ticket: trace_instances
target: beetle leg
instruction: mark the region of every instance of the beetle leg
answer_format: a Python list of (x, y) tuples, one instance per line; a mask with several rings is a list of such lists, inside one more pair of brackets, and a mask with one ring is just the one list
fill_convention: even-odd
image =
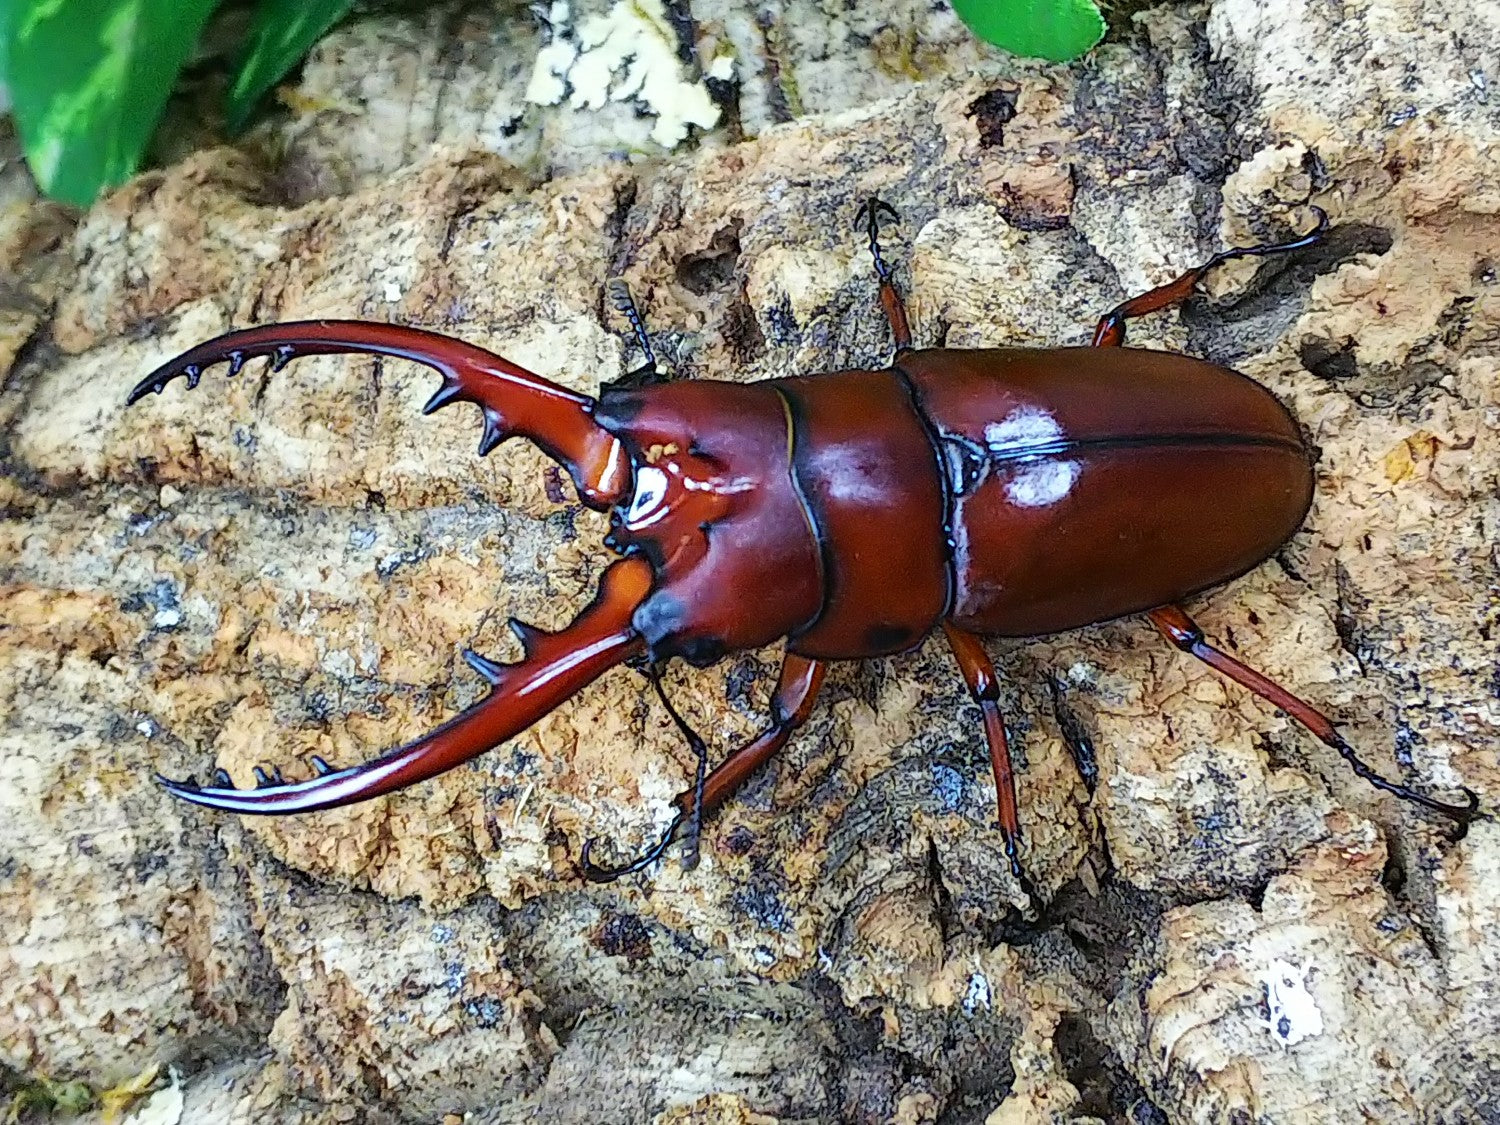
[(895, 285), (892, 271), (882, 257), (879, 242), (879, 220), (883, 213), (894, 222), (899, 220), (899, 215), (892, 206), (873, 196), (860, 206), (855, 219), (855, 227), (864, 227), (868, 235), (868, 242), (879, 284), (880, 304), (892, 328), (896, 354), (911, 350), (911, 336), (905, 305)]
[(1326, 213), (1321, 207), (1311, 206), (1317, 217), (1317, 226), (1307, 234), (1283, 243), (1236, 247), (1216, 254), (1207, 262), (1172, 281), (1126, 301), (1117, 306), (1098, 321), (1091, 346), (1118, 346), (1124, 343), (1127, 319), (1156, 312), (1186, 300), (1207, 273), (1225, 262), (1244, 257), (1260, 257), (1303, 249), (1321, 242), (1328, 229), (1329, 221)]
[(330, 772), (321, 759), (313, 758), (318, 775), (308, 780), (286, 784), (257, 770), (261, 785), (248, 791), (232, 788), (222, 770), (215, 777), (216, 786), (204, 788), (191, 781), (156, 780), (174, 795), (198, 804), (244, 814), (281, 814), (326, 809), (361, 801), (432, 778), (517, 735), (608, 669), (645, 650), (645, 644), (631, 624), (633, 614), (650, 591), (653, 575), (650, 564), (639, 556), (616, 561), (604, 572), (596, 599), (564, 630), (551, 634), (512, 620), (512, 627), (523, 643), (524, 659), (517, 664), (500, 664), (468, 651), (464, 658), (492, 687), (484, 699), (417, 740), (360, 765)]
[(1150, 611), (1148, 615), (1157, 628), (1180, 650), (1191, 654), (1232, 680), (1289, 714), (1324, 743), (1338, 752), (1359, 776), (1377, 788), (1465, 823), (1475, 816), (1479, 803), (1477, 794), (1463, 786), (1467, 805), (1459, 806), (1443, 802), (1386, 779), (1361, 760), (1339, 733), (1331, 720), (1272, 680), (1206, 642), (1202, 631), (1186, 612), (1176, 605), (1169, 605)]
[(943, 627), (958, 662), (972, 698), (979, 704), (983, 717), (997, 791), (998, 818), (1005, 844), (1005, 851), (1013, 874), (1018, 880), (1025, 881), (1018, 854), (1020, 835), (1017, 795), (1003, 716), (998, 706), (999, 690), (994, 667), (977, 636), (959, 629), (945, 621)]
[(468, 401), (480, 407), (485, 425), (478, 451), (482, 457), (507, 438), (523, 435), (568, 469), (583, 503), (603, 511), (628, 494), (632, 485), (628, 456), (616, 437), (593, 420), (595, 400), (562, 387), (484, 349), (428, 331), (396, 325), (332, 320), (273, 324), (228, 333), (197, 346), (157, 368), (128, 394), (127, 406), (150, 392), (159, 393), (177, 376), (185, 377), (190, 389), (196, 387), (206, 366), (228, 361), (230, 376), (237, 374), (248, 358), (270, 357), (273, 372), (299, 356), (352, 353), (389, 355), (429, 365), (443, 376), (443, 384), (422, 409), (428, 414), (454, 401)]
[(585, 877), (593, 882), (607, 882), (640, 870), (661, 857), (687, 821), (696, 821), (722, 804), (747, 781), (750, 775), (786, 745), (794, 731), (807, 720), (824, 679), (827, 664), (788, 652), (771, 702), (772, 724), (761, 736), (730, 754), (723, 763), (673, 799), (678, 811), (658, 842), (638, 859), (618, 867), (601, 867), (590, 860), (595, 840), (586, 841), (580, 859)]

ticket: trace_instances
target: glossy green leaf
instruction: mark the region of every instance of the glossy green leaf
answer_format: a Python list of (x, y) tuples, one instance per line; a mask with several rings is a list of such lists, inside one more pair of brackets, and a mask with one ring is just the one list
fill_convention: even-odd
[(232, 133), (244, 128), (258, 100), (299, 62), (315, 42), (348, 12), (352, 0), (261, 0), (254, 19), (247, 51), (235, 80), (228, 93), (227, 122)]
[(1064, 62), (1082, 55), (1102, 39), (1107, 27), (1098, 8), (1091, 0), (951, 0), (955, 11), (976, 36), (1017, 55)]
[(12, 4), (7, 72), (16, 124), (32, 171), (42, 190), (55, 198), (83, 206), (92, 203), (101, 189), (117, 185), (134, 173), (178, 75), (217, 0), (0, 0)]

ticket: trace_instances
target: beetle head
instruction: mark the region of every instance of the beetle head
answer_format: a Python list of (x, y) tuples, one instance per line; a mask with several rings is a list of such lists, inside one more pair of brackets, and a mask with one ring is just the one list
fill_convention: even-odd
[(790, 634), (815, 617), (821, 607), (822, 583), (820, 551), (789, 471), (790, 430), (785, 402), (768, 384), (677, 383), (630, 390), (606, 391), (595, 411), (595, 421), (618, 438), (631, 458), (633, 491), (613, 506), (607, 546), (621, 554), (648, 558), (657, 574), (653, 589), (632, 620), (655, 659), (680, 656), (697, 665), (709, 664), (728, 651), (756, 648)]

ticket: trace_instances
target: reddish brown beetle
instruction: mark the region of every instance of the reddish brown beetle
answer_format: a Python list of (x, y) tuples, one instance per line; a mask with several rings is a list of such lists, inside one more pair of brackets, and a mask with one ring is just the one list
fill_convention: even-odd
[(350, 321), (287, 323), (231, 332), (167, 362), (132, 390), (129, 403), (183, 375), (193, 388), (207, 365), (269, 355), (274, 371), (296, 356), (356, 352), (397, 356), (435, 367), (444, 381), (423, 412), (462, 400), (479, 405), (485, 420), (480, 455), (512, 436), (527, 436), (568, 470), (585, 505), (612, 513), (607, 546), (623, 557), (604, 572), (596, 599), (564, 630), (549, 634), (512, 620), (525, 658), (507, 666), (466, 651), (467, 662), (492, 685), (486, 698), (418, 740), (356, 767), (336, 770), (314, 757), (315, 778), (288, 783), (257, 768), (258, 788), (239, 791), (221, 769), (212, 787), (160, 778), (173, 794), (203, 805), (248, 814), (298, 813), (361, 801), (433, 777), (513, 737), (611, 667), (630, 660), (712, 663), (727, 653), (787, 641), (769, 729), (708, 773), (704, 744), (671, 712), (699, 754), (697, 783), (674, 799), (678, 813), (658, 844), (632, 863), (606, 869), (581, 856), (588, 878), (612, 879), (656, 861), (684, 827), (693, 850), (703, 814), (721, 804), (807, 720), (829, 661), (878, 657), (911, 648), (941, 625), (985, 721), (1008, 860), (1019, 876), (1017, 802), (995, 674), (979, 636), (1041, 636), (1143, 611), (1174, 644), (1291, 714), (1375, 786), (1462, 821), (1476, 812), (1477, 796), (1453, 806), (1385, 779), (1360, 760), (1325, 715), (1210, 644), (1178, 602), (1244, 573), (1270, 556), (1303, 522), (1314, 490), (1313, 457), (1295, 420), (1267, 390), (1233, 371), (1173, 353), (1123, 348), (1126, 320), (1184, 301), (1207, 271), (1229, 259), (1293, 251), (1320, 242), (1328, 223), (1288, 243), (1230, 249), (1172, 282), (1123, 303), (1098, 321), (1091, 348), (914, 351), (903, 304), (877, 242), (883, 202), (860, 208), (896, 350), (893, 367), (746, 383), (656, 381), (649, 342), (627, 295), (617, 296), (647, 355), (644, 384), (607, 386), (597, 400), (562, 388), (489, 351), (418, 329)]

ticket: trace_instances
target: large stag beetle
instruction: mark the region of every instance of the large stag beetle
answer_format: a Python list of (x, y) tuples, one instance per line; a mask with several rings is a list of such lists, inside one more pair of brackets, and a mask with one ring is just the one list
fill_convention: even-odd
[(206, 366), (227, 361), (233, 376), (250, 357), (270, 356), (273, 371), (299, 355), (372, 352), (428, 364), (443, 376), (424, 413), (458, 401), (476, 404), (483, 414), (482, 456), (510, 437), (526, 436), (569, 471), (584, 505), (611, 512), (606, 546), (622, 557), (604, 572), (596, 598), (566, 629), (550, 634), (513, 620), (525, 658), (505, 665), (468, 651), (465, 659), (492, 687), (484, 699), (416, 741), (349, 769), (312, 759), (316, 777), (288, 783), (257, 768), (258, 788), (240, 791), (222, 769), (211, 785), (159, 779), (177, 797), (246, 815), (303, 812), (358, 802), (438, 775), (515, 736), (614, 665), (682, 658), (697, 666), (785, 638), (786, 651), (767, 731), (708, 772), (705, 746), (672, 711), (699, 755), (696, 784), (675, 798), (676, 816), (658, 843), (635, 861), (612, 868), (594, 864), (587, 844), (580, 861), (589, 879), (611, 879), (653, 863), (680, 834), (694, 854), (703, 814), (721, 804), (807, 720), (830, 661), (879, 657), (912, 648), (940, 626), (984, 719), (1008, 859), (1019, 877), (1017, 801), (995, 673), (980, 637), (1045, 635), (1143, 611), (1171, 642), (1293, 716), (1375, 786), (1463, 822), (1476, 812), (1477, 796), (1453, 806), (1383, 778), (1363, 762), (1324, 714), (1208, 642), (1179, 602), (1256, 567), (1299, 529), (1314, 495), (1313, 455), (1293, 417), (1266, 389), (1233, 371), (1178, 354), (1122, 347), (1127, 320), (1183, 302), (1207, 272), (1226, 260), (1294, 251), (1320, 242), (1328, 226), (1321, 209), (1313, 232), (1280, 244), (1233, 248), (1169, 283), (1122, 303), (1099, 321), (1090, 348), (913, 349), (906, 313), (877, 239), (887, 205), (873, 199), (860, 210), (896, 352), (891, 367), (753, 382), (660, 381), (641, 320), (623, 290), (615, 292), (648, 358), (640, 378), (605, 387), (597, 399), (572, 392), (484, 349), (415, 328), (349, 321), (283, 323), (231, 332), (170, 360), (132, 390), (129, 403), (183, 375), (194, 388)]

